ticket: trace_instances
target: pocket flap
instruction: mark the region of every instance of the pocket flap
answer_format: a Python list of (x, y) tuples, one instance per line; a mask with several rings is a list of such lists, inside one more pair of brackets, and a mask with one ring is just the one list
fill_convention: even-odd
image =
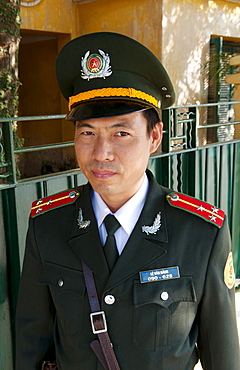
[(83, 273), (82, 271), (72, 269), (68, 267), (63, 266), (51, 263), (52, 262), (46, 262), (43, 270), (41, 275), (39, 279), (39, 283), (42, 284), (48, 285), (52, 288), (57, 292), (61, 294), (62, 293), (74, 293), (84, 297), (85, 292), (86, 288)]
[(184, 302), (182, 301), (191, 302), (196, 302), (196, 296), (192, 278), (191, 276), (185, 276), (176, 279), (160, 281), (141, 284), (143, 283), (136, 282), (134, 286), (134, 303), (135, 307), (138, 307), (149, 304), (157, 304), (167, 308), (170, 305), (175, 302)]

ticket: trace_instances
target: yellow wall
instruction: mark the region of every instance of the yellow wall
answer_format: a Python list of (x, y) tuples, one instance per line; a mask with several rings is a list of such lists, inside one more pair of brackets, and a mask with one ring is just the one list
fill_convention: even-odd
[(163, 13), (163, 31), (162, 46), (163, 50), (162, 57), (163, 64), (166, 66), (173, 81), (176, 91), (176, 104), (180, 105), (185, 104), (203, 103), (207, 101), (207, 95), (206, 84), (204, 87), (204, 77), (202, 76), (201, 67), (205, 62), (209, 51), (209, 42), (212, 35), (231, 37), (236, 41), (240, 42), (240, 5), (235, 4), (228, 1), (178, 0), (164, 0)]
[(41, 0), (40, 3), (34, 6), (21, 6), (21, 18), (22, 20), (21, 29), (49, 32), (71, 34), (72, 38), (82, 34), (99, 31), (113, 31), (123, 33), (136, 39), (148, 46), (157, 56), (161, 57), (161, 18), (162, 0), (101, 0), (85, 3), (78, 5), (74, 4), (72, 0)]
[[(76, 7), (71, 0), (41, 0), (38, 4), (33, 6), (21, 6), (21, 22), (22, 20), (21, 29), (40, 31), (52, 32), (67, 33), (74, 33), (75, 27), (74, 21), (75, 17), (74, 16)], [(28, 0), (29, 5), (34, 1)]]
[(162, 0), (113, 0), (101, 0), (89, 3), (78, 6), (77, 21), (78, 33), (83, 34), (92, 32), (103, 31), (119, 32), (135, 39), (147, 46), (157, 57), (161, 58), (162, 20)]

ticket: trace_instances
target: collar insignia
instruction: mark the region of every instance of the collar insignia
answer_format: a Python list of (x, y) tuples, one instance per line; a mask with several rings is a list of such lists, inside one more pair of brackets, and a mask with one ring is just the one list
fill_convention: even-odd
[(81, 207), (79, 210), (79, 214), (77, 220), (77, 224), (78, 222), (79, 229), (85, 229), (90, 225), (91, 221), (89, 220), (84, 221), (83, 218), (83, 213)]
[(159, 212), (156, 217), (154, 221), (152, 226), (142, 226), (142, 232), (145, 232), (147, 235), (152, 234), (156, 234), (159, 229), (160, 229), (161, 225), (161, 212)]
[(99, 49), (99, 54), (95, 53), (96, 54), (90, 54), (90, 51), (87, 51), (81, 61), (82, 70), (81, 71), (81, 78), (89, 80), (95, 78), (104, 78), (104, 79), (112, 74), (110, 63), (110, 58), (108, 54), (104, 53), (105, 52)]

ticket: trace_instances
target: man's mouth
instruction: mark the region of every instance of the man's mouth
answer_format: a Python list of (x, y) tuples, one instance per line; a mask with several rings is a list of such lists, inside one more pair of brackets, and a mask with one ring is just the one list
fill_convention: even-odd
[(91, 171), (95, 178), (100, 179), (108, 179), (114, 176), (115, 174), (116, 176), (116, 172), (107, 170), (99, 169), (92, 169)]

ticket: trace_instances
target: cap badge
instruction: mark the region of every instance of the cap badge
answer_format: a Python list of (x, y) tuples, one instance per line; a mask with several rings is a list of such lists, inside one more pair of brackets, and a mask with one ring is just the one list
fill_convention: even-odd
[(145, 232), (147, 235), (152, 234), (156, 234), (159, 229), (160, 229), (161, 225), (161, 212), (159, 212), (156, 217), (154, 221), (152, 226), (142, 226), (142, 232)]
[(82, 70), (81, 71), (81, 78), (89, 80), (95, 78), (104, 78), (104, 79), (112, 74), (110, 63), (110, 58), (108, 54), (104, 53), (105, 52), (99, 49), (99, 54), (95, 53), (96, 54), (90, 54), (90, 51), (87, 51), (81, 61)]

